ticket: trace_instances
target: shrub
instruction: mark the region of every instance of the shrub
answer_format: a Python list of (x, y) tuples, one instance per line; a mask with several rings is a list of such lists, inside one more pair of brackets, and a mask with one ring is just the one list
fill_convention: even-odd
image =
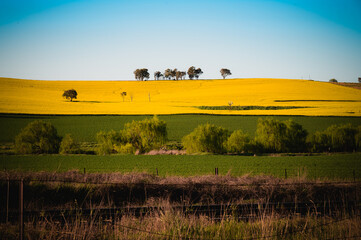
[(183, 137), (182, 141), (183, 145), (188, 153), (198, 153), (202, 152), (219, 153), (224, 153), (226, 149), (225, 148), (225, 143), (229, 135), (227, 130), (222, 127), (216, 126), (212, 124), (206, 124), (200, 125), (192, 132), (184, 137)]
[(134, 154), (136, 152), (136, 148), (131, 144), (129, 143), (125, 143), (127, 144), (116, 145), (114, 148), (117, 153), (126, 154)]
[(19, 154), (29, 154), (36, 153), (34, 154), (48, 153), (58, 153), (59, 149), (59, 145), (62, 138), (58, 136), (56, 128), (50, 123), (38, 120), (28, 124), (15, 138), (15, 152)]
[(108, 132), (107, 133), (102, 131), (98, 132), (96, 138), (98, 143), (97, 146), (96, 150), (97, 154), (102, 155), (110, 154), (112, 153), (116, 153), (115, 147), (116, 145), (120, 145), (126, 143), (122, 131), (118, 132), (112, 130)]
[(233, 153), (239, 154), (244, 153), (248, 153), (252, 151), (250, 150), (253, 150), (251, 142), (251, 140), (248, 134), (242, 132), (244, 131), (240, 130), (236, 130), (231, 134), (226, 143), (226, 147), (228, 152)]
[(159, 120), (157, 116), (155, 116), (151, 119), (145, 119), (141, 121), (134, 121), (130, 123), (125, 124), (124, 133), (126, 140), (126, 142), (131, 144), (135, 149), (139, 150), (140, 153), (143, 153), (159, 147), (166, 143), (167, 135), (166, 122), (162, 120)]
[(113, 130), (107, 133), (102, 131), (97, 134), (98, 147), (97, 148), (97, 153), (101, 155), (115, 153), (134, 153), (137, 149), (141, 153), (157, 148), (161, 146), (166, 142), (167, 138), (167, 132), (166, 125), (165, 121), (159, 120), (156, 116), (151, 119), (145, 119), (141, 121), (135, 121), (126, 124), (123, 130), (116, 132)]
[(258, 121), (256, 133), (256, 141), (263, 146), (264, 151), (271, 152), (298, 152), (306, 150), (306, 142), (307, 132), (300, 124), (296, 123), (293, 120), (281, 121), (270, 118), (262, 119), (261, 117)]
[(71, 134), (66, 134), (63, 138), (60, 144), (60, 154), (74, 154), (81, 153), (80, 147), (78, 143), (75, 142)]
[(323, 131), (318, 131), (313, 134), (309, 139), (310, 151), (317, 152), (322, 152), (326, 151), (335, 152), (339, 152), (343, 151), (348, 152), (358, 150), (360, 149), (360, 143), (361, 139), (360, 126), (358, 128), (354, 127), (350, 124), (343, 125), (333, 125)]
[(335, 79), (333, 78), (328, 81), (332, 83), (336, 83), (339, 82)]

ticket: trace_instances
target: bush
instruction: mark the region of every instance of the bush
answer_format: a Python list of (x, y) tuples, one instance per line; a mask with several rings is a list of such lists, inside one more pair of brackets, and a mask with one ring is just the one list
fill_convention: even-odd
[(107, 133), (102, 131), (98, 132), (96, 138), (98, 143), (97, 146), (96, 150), (97, 154), (102, 155), (116, 153), (118, 152), (114, 149), (116, 145), (120, 145), (126, 143), (122, 131), (118, 132), (112, 130)]
[(51, 153), (58, 153), (61, 137), (58, 136), (57, 131), (53, 125), (47, 122), (42, 121), (38, 120), (28, 124), (15, 138), (15, 152), (19, 154), (29, 154), (36, 153), (34, 154)]
[(192, 132), (184, 137), (183, 137), (182, 141), (183, 145), (188, 153), (198, 153), (202, 152), (219, 153), (223, 153), (226, 151), (225, 147), (225, 143), (229, 135), (227, 130), (222, 127), (216, 126), (212, 124), (206, 124), (200, 125)]
[(354, 127), (350, 124), (346, 124), (342, 125), (333, 125), (323, 131), (319, 131), (314, 133), (309, 140), (310, 151), (317, 152), (322, 152), (326, 151), (333, 152), (347, 152), (356, 151), (360, 150), (361, 140), (361, 126), (357, 127), (358, 128)]
[(97, 148), (97, 153), (101, 155), (107, 154), (118, 153), (134, 153), (137, 149), (141, 153), (157, 148), (161, 146), (166, 143), (167, 137), (167, 132), (166, 125), (165, 121), (159, 120), (156, 116), (151, 119), (145, 119), (141, 121), (134, 121), (130, 123), (125, 124), (124, 129), (118, 132), (116, 132), (113, 130), (107, 133), (102, 131), (97, 134), (98, 147)]
[(74, 154), (81, 153), (80, 147), (78, 143), (75, 142), (71, 134), (66, 134), (62, 140), (60, 144), (60, 154)]
[(261, 117), (258, 121), (256, 133), (256, 142), (260, 144), (264, 149), (264, 151), (271, 152), (303, 152), (306, 148), (306, 142), (307, 132), (300, 124), (296, 123), (293, 120), (281, 121), (270, 118), (262, 119)]
[(335, 79), (333, 78), (328, 81), (332, 83), (336, 83), (339, 82)]
[(152, 119), (145, 119), (141, 121), (134, 121), (130, 123), (125, 124), (124, 133), (127, 143), (130, 143), (136, 149), (141, 153), (142, 153), (161, 147), (167, 140), (167, 135), (166, 122), (158, 119), (155, 115)]
[(248, 134), (242, 132), (244, 131), (241, 130), (236, 130), (231, 134), (226, 143), (227, 152), (239, 154), (244, 153), (248, 153), (250, 152), (255, 149), (252, 147), (251, 140)]

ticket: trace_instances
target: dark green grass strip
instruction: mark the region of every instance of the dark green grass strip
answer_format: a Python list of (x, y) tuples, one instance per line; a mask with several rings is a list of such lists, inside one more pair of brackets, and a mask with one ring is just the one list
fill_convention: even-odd
[[(16, 135), (30, 122), (36, 120), (42, 120), (50, 122), (56, 127), (60, 135), (64, 136), (67, 133), (71, 133), (77, 141), (88, 142), (94, 142), (97, 132), (102, 131), (108, 131), (112, 129), (119, 130), (123, 128), (124, 124), (133, 120), (141, 120), (149, 116), (130, 116), (120, 115), (100, 116), (92, 115), (88, 116), (56, 115), (31, 115), (9, 114), (0, 114), (0, 142), (13, 142)], [(158, 117), (167, 122), (168, 136), (169, 140), (174, 141), (181, 141), (181, 138), (189, 133), (200, 124), (209, 123), (222, 126), (231, 131), (241, 129), (253, 136), (255, 132), (257, 124), (257, 120), (263, 116), (244, 116), (204, 115), (162, 115)], [(302, 125), (307, 131), (311, 133), (317, 130), (323, 130), (333, 124), (341, 124), (350, 123), (354, 125), (361, 125), (361, 117), (317, 117), (295, 116), (274, 116), (273, 118), (281, 120), (286, 120), (291, 118)]]
[(305, 108), (309, 108), (311, 107), (301, 106), (198, 106), (194, 107), (203, 110), (230, 110), (234, 111), (253, 110), (279, 110), (292, 109)]
[(151, 156), (142, 155), (138, 156), (132, 155), (115, 155), (105, 156), (83, 155), (71, 155), (67, 156), (57, 155), (42, 155), (20, 156), (14, 155), (10, 156), (0, 155), (0, 169), (27, 171), (55, 171), (59, 172), (71, 170), (78, 170), (82, 172), (85, 167), (87, 172), (119, 172), (123, 173), (132, 172), (146, 172), (155, 175), (157, 167), (160, 176), (189, 176), (214, 174), (214, 168), (218, 167), (220, 175), (230, 174), (236, 176), (240, 176), (245, 174), (258, 175), (272, 175), (278, 177), (285, 177), (285, 168), (289, 177), (296, 177), (299, 173), (306, 176), (310, 179), (320, 178), (321, 179), (353, 179), (354, 175), (354, 171), (356, 179), (361, 179), (361, 153), (353, 154), (337, 154), (333, 155), (305, 156), (276, 157), (266, 156), (238, 156), (216, 155), (198, 155), (192, 156), (188, 155), (178, 156), (161, 155)]

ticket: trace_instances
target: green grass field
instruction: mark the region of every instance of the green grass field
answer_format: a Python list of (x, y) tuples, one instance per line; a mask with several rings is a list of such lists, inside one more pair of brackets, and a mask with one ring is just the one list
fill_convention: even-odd
[(285, 157), (257, 156), (201, 155), (179, 155), (175, 156), (165, 155), (157, 155), (153, 156), (143, 155), (111, 155), (105, 156), (83, 155), (70, 155), (66, 156), (58, 155), (30, 155), (26, 156), (10, 155), (0, 155), (0, 169), (24, 171), (59, 171), (78, 170), (82, 172), (85, 167), (87, 172), (146, 172), (152, 174), (156, 174), (156, 167), (160, 176), (171, 176), (175, 175), (184, 176), (189, 176), (214, 174), (214, 168), (218, 166), (220, 175), (230, 174), (236, 176), (240, 176), (245, 174), (258, 175), (262, 174), (280, 177), (284, 177), (286, 168), (288, 177), (297, 177), (300, 170), (300, 176), (304, 175), (310, 179), (353, 179), (353, 171), (357, 179), (361, 178), (361, 153), (355, 153), (353, 154), (344, 154), (309, 156), (289, 156)]
[[(102, 130), (108, 131), (112, 129), (117, 130), (122, 129), (124, 124), (133, 120), (141, 120), (148, 116), (71, 116), (67, 115), (63, 116), (57, 115), (22, 115), (0, 114), (0, 142), (13, 142), (16, 135), (30, 122), (39, 119), (51, 122), (57, 129), (60, 135), (64, 136), (66, 133), (70, 133), (74, 136), (76, 140), (83, 142), (95, 142), (96, 133)], [(236, 129), (241, 129), (254, 136), (254, 134), (259, 116), (237, 116), (203, 115), (162, 115), (158, 117), (167, 122), (168, 135), (169, 141), (180, 141), (182, 137), (189, 133), (200, 124), (205, 123), (211, 123), (222, 126), (232, 131)], [(329, 117), (281, 116), (275, 116), (276, 119), (285, 120), (291, 118), (302, 125), (310, 132), (318, 130), (322, 130), (333, 124), (339, 124), (350, 123), (356, 125), (361, 125), (361, 118), (355, 117)]]

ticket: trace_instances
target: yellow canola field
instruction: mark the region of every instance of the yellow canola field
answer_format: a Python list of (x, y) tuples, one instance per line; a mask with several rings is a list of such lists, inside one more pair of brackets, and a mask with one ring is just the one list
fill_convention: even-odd
[[(169, 81), (47, 81), (0, 78), (0, 113), (51, 114), (127, 114), (131, 115), (154, 114), (182, 114), (195, 113), (218, 114), (249, 115), (296, 115), (319, 116), (361, 116), (361, 90), (341, 86), (329, 83), (305, 80), (277, 79), (240, 79), (218, 80), (193, 80)], [(233, 102), (233, 106), (301, 106), (306, 108), (275, 110), (248, 110), (244, 111), (226, 110), (201, 110), (195, 106), (228, 106), (228, 102)], [(63, 91), (74, 88), (78, 93), (78, 99), (71, 102), (62, 97)], [(123, 102), (122, 91), (127, 93)]]

